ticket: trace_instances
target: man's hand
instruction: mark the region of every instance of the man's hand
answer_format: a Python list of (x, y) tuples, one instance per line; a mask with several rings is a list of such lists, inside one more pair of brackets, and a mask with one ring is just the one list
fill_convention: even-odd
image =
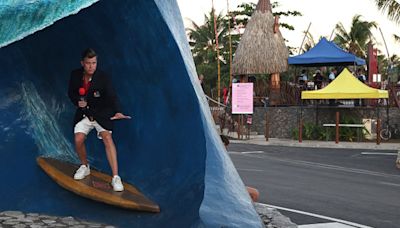
[(127, 116), (121, 113), (117, 113), (112, 117), (109, 119), (114, 120), (127, 119), (131, 119), (131, 117), (129, 116)]
[(87, 106), (87, 102), (85, 101), (78, 101), (78, 106), (81, 108), (85, 108)]

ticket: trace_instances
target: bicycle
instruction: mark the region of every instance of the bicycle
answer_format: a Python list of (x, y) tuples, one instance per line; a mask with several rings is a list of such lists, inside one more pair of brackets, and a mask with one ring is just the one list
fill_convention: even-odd
[(400, 130), (398, 128), (398, 124), (395, 124), (394, 127), (386, 123), (384, 128), (380, 131), (380, 137), (384, 140), (386, 141), (392, 138), (392, 135), (394, 138), (398, 138), (400, 134)]

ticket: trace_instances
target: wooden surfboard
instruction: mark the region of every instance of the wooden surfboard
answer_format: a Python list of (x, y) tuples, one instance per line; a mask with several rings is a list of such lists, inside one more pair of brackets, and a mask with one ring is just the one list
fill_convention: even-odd
[(79, 167), (76, 165), (66, 162), (51, 158), (42, 157), (38, 157), (37, 160), (38, 165), (57, 183), (64, 188), (86, 198), (123, 208), (141, 211), (152, 212), (158, 213), (160, 210), (159, 206), (147, 198), (133, 186), (127, 183), (123, 183), (124, 187), (124, 191), (120, 192), (115, 192), (110, 184), (112, 177), (106, 174), (91, 169), (91, 174), (82, 180), (74, 180), (73, 176), (75, 172)]

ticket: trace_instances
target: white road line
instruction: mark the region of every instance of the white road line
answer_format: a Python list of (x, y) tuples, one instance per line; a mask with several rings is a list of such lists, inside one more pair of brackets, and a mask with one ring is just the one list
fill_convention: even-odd
[(230, 151), (227, 153), (236, 154), (261, 154), (265, 152), (262, 151), (246, 151), (240, 152)]
[(400, 184), (391, 183), (387, 182), (378, 182), (381, 184), (391, 186), (400, 187)]
[(245, 171), (260, 172), (264, 172), (264, 170), (254, 169), (247, 169), (237, 168), (237, 170)]
[(334, 222), (332, 223), (321, 223), (315, 224), (299, 225), (298, 228), (354, 228), (354, 226), (351, 226), (340, 223)]
[(386, 153), (372, 152), (363, 152), (360, 154), (365, 155), (388, 155), (393, 156), (391, 155), (396, 156), (397, 156), (397, 153)]
[(302, 211), (293, 209), (276, 206), (274, 205), (264, 204), (265, 206), (273, 208), (280, 210), (292, 212), (309, 216), (319, 218), (328, 220), (339, 223), (344, 224), (358, 228), (374, 228), (369, 226), (368, 226), (351, 222), (349, 221), (338, 219), (326, 216), (316, 214)]
[(340, 166), (324, 164), (320, 163), (303, 161), (299, 160), (284, 159), (269, 157), (271, 156), (266, 156), (265, 158), (272, 160), (295, 164), (300, 165), (302, 165), (312, 167), (316, 167), (328, 169), (341, 171), (355, 173), (367, 175), (395, 178), (400, 178), (400, 175), (387, 174), (366, 170), (359, 169), (353, 168), (349, 168)]

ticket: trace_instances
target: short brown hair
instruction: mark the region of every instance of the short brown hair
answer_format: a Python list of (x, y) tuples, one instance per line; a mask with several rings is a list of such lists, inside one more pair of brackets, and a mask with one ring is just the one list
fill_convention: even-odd
[(91, 48), (89, 48), (85, 49), (82, 53), (81, 58), (81, 60), (84, 60), (86, 58), (92, 58), (97, 56), (96, 52)]
[(230, 142), (229, 141), (228, 137), (224, 135), (220, 135), (221, 139), (225, 146), (228, 146)]

